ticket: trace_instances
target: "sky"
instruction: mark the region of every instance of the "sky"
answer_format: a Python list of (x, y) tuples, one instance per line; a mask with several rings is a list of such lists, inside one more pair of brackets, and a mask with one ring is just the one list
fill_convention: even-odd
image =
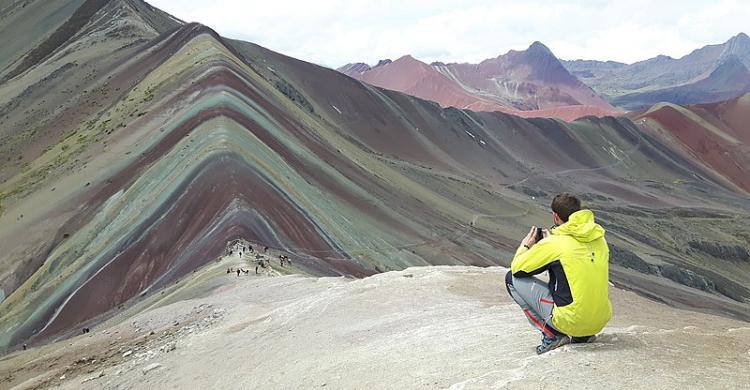
[(227, 37), (248, 41), (296, 58), (334, 68), (350, 62), (376, 63), (379, 59), (396, 59), (408, 53), (425, 62), (476, 62), (503, 54), (512, 49), (523, 50), (535, 41), (542, 41), (559, 58), (609, 60), (631, 63), (663, 54), (678, 58), (708, 44), (722, 43), (740, 32), (750, 33), (750, 0), (716, 0), (650, 1), (564, 0), (560, 1), (486, 0), (378, 0), (374, 1), (328, 0), (291, 1), (287, 0), (147, 0), (153, 5), (187, 22), (201, 22)]

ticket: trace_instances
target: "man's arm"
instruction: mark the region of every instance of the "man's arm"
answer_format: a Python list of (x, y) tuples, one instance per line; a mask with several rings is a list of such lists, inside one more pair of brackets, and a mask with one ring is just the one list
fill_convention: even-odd
[(520, 277), (534, 275), (542, 272), (546, 270), (548, 265), (559, 258), (560, 253), (557, 246), (554, 242), (554, 238), (542, 240), (538, 243), (532, 245), (529, 250), (523, 243), (518, 249), (515, 256), (512, 261), (511, 266), (511, 270), (514, 276)]

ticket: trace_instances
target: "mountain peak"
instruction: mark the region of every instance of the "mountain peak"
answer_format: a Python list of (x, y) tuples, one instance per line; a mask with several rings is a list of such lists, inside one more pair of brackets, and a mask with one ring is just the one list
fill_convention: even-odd
[(411, 55), (409, 53), (398, 58), (396, 61), (419, 61)]
[(394, 63), (405, 64), (407, 64), (411, 66), (423, 66), (428, 67), (428, 65), (420, 60), (415, 58), (411, 55), (407, 54), (408, 55), (403, 55), (403, 56), (394, 61)]
[(740, 32), (723, 44), (723, 49), (721, 54), (718, 59), (719, 61), (737, 56), (736, 60), (742, 63), (746, 66), (750, 66), (750, 37), (744, 33)]
[(528, 48), (527, 50), (517, 53), (528, 62), (546, 66), (549, 65), (557, 66), (559, 64), (559, 60), (547, 46), (538, 41), (534, 41)]
[(730, 54), (734, 54), (747, 55), (750, 51), (750, 37), (742, 32), (729, 39), (725, 44), (725, 53)]
[(570, 84), (571, 85), (578, 83), (578, 80), (568, 72), (548, 47), (539, 41), (535, 41), (530, 45), (528, 49), (522, 52), (518, 52), (513, 55), (517, 64), (524, 64), (530, 66), (532, 70), (532, 75), (534, 79), (545, 82)]
[(350, 76), (361, 74), (371, 69), (369, 65), (361, 62), (356, 63), (349, 63), (338, 68), (337, 71), (346, 74)]
[(539, 41), (535, 41), (528, 47), (527, 51), (545, 53), (549, 53), (547, 54), (552, 55), (552, 53), (550, 49), (545, 45)]
[(392, 60), (388, 59), (381, 59), (383, 60), (379, 60), (377, 64), (371, 68), (376, 68), (382, 66), (387, 65), (393, 62)]

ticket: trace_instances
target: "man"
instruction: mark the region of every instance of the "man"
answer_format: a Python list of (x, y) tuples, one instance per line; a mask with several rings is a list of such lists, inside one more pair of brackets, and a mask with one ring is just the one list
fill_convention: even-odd
[[(594, 221), (593, 213), (589, 210), (581, 210), (580, 200), (564, 192), (553, 199), (551, 207), (555, 226), (550, 231), (542, 230), (543, 238), (538, 241), (537, 228), (533, 227), (519, 247), (511, 264), (511, 269), (506, 276), (506, 287), (512, 298), (520, 305), (531, 324), (542, 332), (543, 338), (536, 351), (541, 354), (566, 344), (592, 341), (595, 334), (602, 330), (611, 317), (612, 309), (608, 297), (608, 270), (609, 250), (604, 236), (605, 230)], [(533, 276), (548, 270), (549, 282), (545, 283)]]

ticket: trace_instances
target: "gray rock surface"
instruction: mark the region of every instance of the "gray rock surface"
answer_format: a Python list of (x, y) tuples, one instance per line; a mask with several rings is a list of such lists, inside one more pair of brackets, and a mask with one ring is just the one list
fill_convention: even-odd
[[(111, 349), (111, 336), (100, 334), (72, 339), (74, 346), (61, 343), (46, 346), (39, 357), (24, 355), (0, 362), (0, 371), (25, 362), (21, 358), (36, 359), (39, 365), (82, 348), (97, 353), (97, 367), (121, 374), (106, 377), (107, 382), (95, 381), (83, 383), (68, 373), (68, 380), (58, 380), (62, 373), (53, 371), (31, 377), (17, 388), (33, 388), (51, 376), (49, 384), (65, 389), (151, 388), (304, 389), (324, 386), (331, 389), (426, 388), (474, 389), (574, 388), (578, 389), (731, 388), (750, 381), (750, 372), (741, 368), (750, 364), (750, 327), (747, 323), (710, 315), (680, 310), (613, 287), (610, 291), (615, 316), (593, 344), (570, 345), (538, 357), (533, 351), (541, 336), (530, 328), (518, 307), (509, 299), (502, 285), (506, 268), (447, 267), (417, 267), (356, 280), (341, 278), (315, 278), (290, 276), (255, 279), (222, 279), (226, 284), (203, 298), (178, 301), (140, 313), (135, 320), (156, 330), (154, 336), (129, 334), (121, 343), (151, 351), (136, 361), (121, 359), (120, 353), (109, 359), (101, 350)], [(177, 344), (177, 352), (160, 352), (160, 347)], [(113, 332), (131, 327), (130, 321), (111, 327)], [(158, 376), (144, 373), (158, 368)]]

